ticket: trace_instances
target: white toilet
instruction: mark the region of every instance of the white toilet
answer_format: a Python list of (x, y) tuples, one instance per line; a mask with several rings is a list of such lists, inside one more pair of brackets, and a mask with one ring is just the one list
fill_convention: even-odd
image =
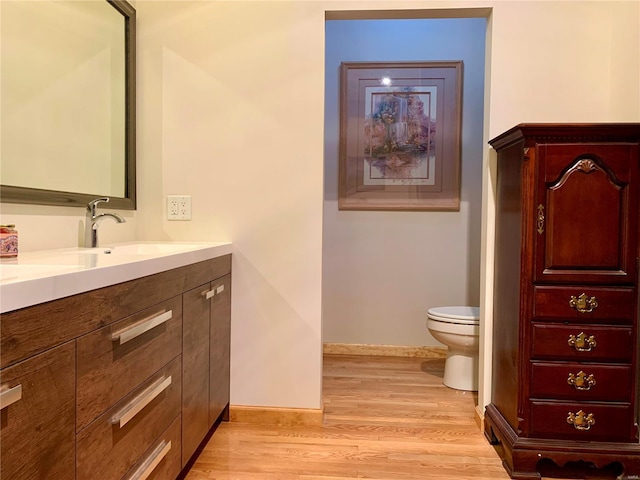
[(466, 306), (446, 306), (432, 308), (427, 311), (427, 328), (434, 338), (448, 347), (443, 383), (450, 388), (469, 391), (477, 391), (478, 387), (479, 322), (479, 308)]

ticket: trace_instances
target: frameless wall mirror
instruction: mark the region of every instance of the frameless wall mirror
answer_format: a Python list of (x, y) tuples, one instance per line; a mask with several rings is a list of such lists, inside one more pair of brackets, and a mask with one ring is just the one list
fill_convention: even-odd
[(97, 197), (111, 197), (110, 207), (132, 209), (136, 207), (135, 188), (135, 9), (124, 0), (79, 1), (75, 0), (51, 0), (32, 2), (21, 0), (1, 0), (0, 9), (0, 201), (9, 203), (80, 206)]

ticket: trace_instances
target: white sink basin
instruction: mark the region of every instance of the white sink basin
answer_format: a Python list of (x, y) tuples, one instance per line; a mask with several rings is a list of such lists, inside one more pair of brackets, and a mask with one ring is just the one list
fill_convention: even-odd
[(73, 254), (113, 255), (150, 255), (154, 256), (161, 255), (167, 255), (189, 251), (203, 248), (204, 244), (192, 243), (153, 243), (142, 242), (138, 243), (124, 244), (113, 246), (109, 246), (94, 248), (80, 248), (67, 251)]

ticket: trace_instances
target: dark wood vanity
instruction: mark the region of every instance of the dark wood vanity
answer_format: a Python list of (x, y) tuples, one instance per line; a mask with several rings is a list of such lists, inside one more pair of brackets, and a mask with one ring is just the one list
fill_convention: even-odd
[(502, 457), (504, 466), (513, 479), (527, 480), (540, 479), (540, 467), (551, 462), (559, 467), (609, 468), (629, 479), (640, 474), (640, 447), (638, 435), (638, 257), (640, 182), (640, 124), (520, 124), (489, 142), (497, 152), (496, 228), (494, 298), (492, 403), (486, 408), (485, 433)]
[(110, 480), (148, 478), (156, 480), (174, 480), (189, 463), (198, 447), (220, 420), (228, 420), (229, 392), (229, 358), (231, 295), (231, 255), (218, 257), (118, 284), (5, 313), (0, 316), (0, 377), (2, 400), (0, 442), (0, 478), (16, 480), (30, 479), (63, 480)]

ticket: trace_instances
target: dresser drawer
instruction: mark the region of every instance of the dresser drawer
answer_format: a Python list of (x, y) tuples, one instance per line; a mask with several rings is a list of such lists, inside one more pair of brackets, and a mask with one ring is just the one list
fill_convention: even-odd
[(630, 366), (594, 364), (537, 362), (532, 362), (531, 371), (530, 396), (534, 398), (547, 399), (561, 399), (587, 401), (608, 401), (629, 402), (630, 393), (629, 389), (632, 379)]
[(532, 359), (569, 360), (577, 360), (593, 362), (598, 361), (631, 363), (633, 348), (632, 328), (628, 327), (577, 325), (562, 325), (542, 323), (532, 323)]
[(96, 472), (100, 472), (100, 480), (119, 480), (131, 469), (154, 444), (160, 436), (180, 414), (181, 394), (181, 356), (178, 356), (159, 372), (149, 379), (144, 384), (102, 415), (77, 435), (77, 462), (76, 480), (95, 480)]
[(140, 312), (127, 318), (79, 338), (77, 342), (77, 407), (76, 428), (78, 432), (125, 395), (130, 392), (180, 353), (182, 340), (182, 296), (178, 296)]
[[(578, 402), (545, 402), (531, 401), (531, 436), (535, 437), (587, 441), (627, 442), (636, 441), (633, 437), (633, 407), (628, 404), (613, 404)], [(593, 419), (593, 424), (589, 426), (589, 418)], [(575, 417), (571, 420), (574, 424), (568, 421), (569, 416)], [(579, 425), (583, 429), (578, 429), (575, 425)]]
[(586, 322), (605, 320), (621, 324), (631, 324), (634, 317), (635, 307), (634, 292), (632, 288), (599, 288), (579, 286), (566, 287), (550, 286), (534, 286), (534, 318), (565, 319)]
[(181, 448), (181, 418), (179, 415), (142, 456), (123, 478), (123, 480), (132, 480), (142, 478), (149, 480), (175, 480), (181, 471), (181, 460), (180, 456)]

